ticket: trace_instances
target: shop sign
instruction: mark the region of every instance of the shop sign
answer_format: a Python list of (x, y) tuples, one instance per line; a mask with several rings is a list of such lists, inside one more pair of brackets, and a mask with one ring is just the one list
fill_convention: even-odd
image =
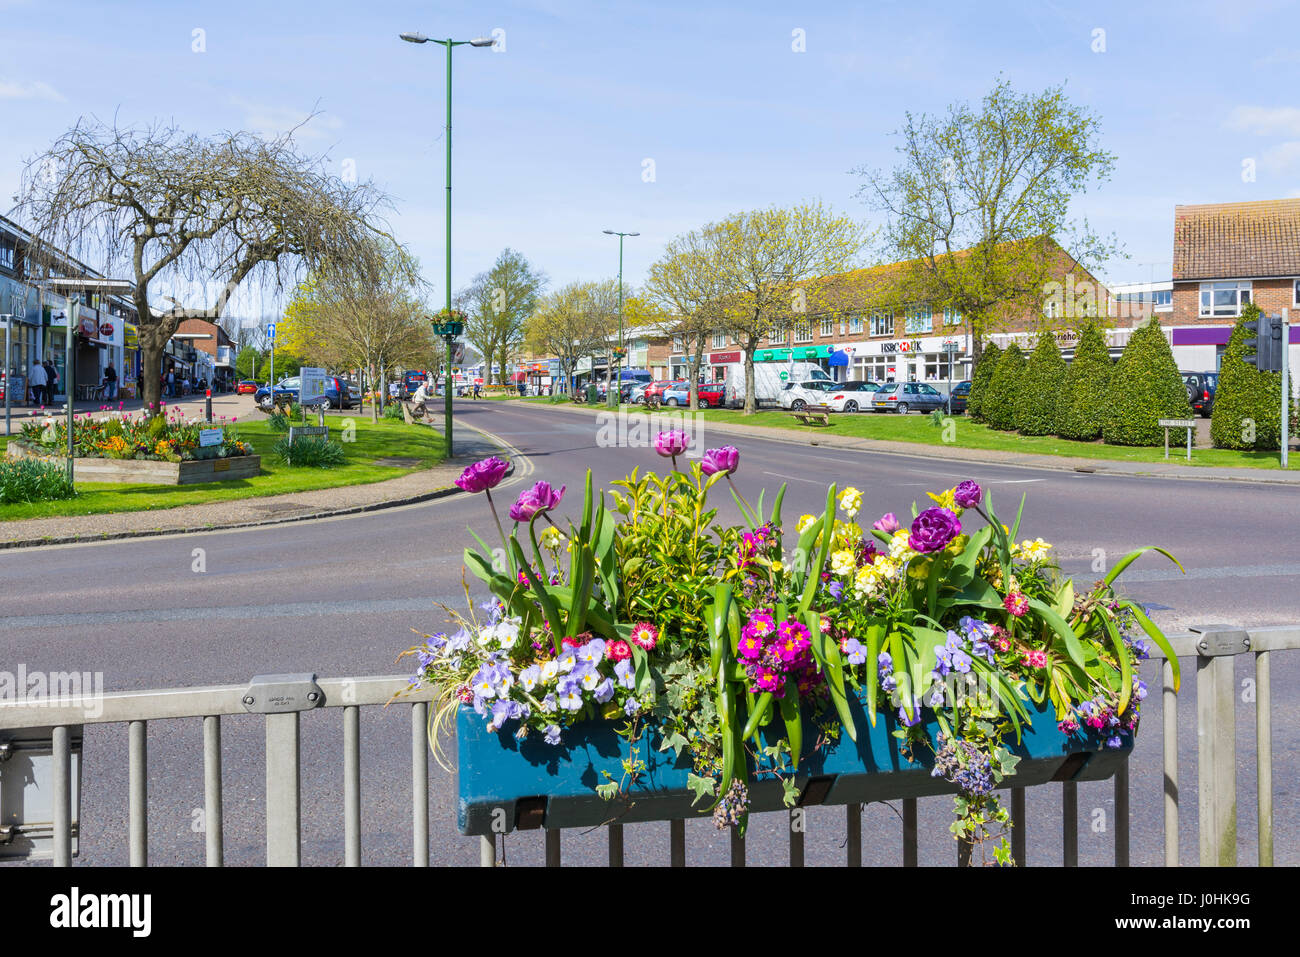
[(83, 317), (80, 318), (79, 328), (81, 335), (89, 339), (98, 339), (98, 327), (95, 317)]
[(889, 341), (880, 343), (881, 352), (885, 354), (898, 353), (916, 353), (922, 351), (920, 340), (905, 340), (903, 341)]
[(106, 322), (101, 324), (100, 323), (98, 330), (101, 337), (106, 338), (112, 338), (114, 331), (114, 327), (112, 323)]
[(710, 354), (709, 359), (710, 363), (716, 365), (736, 363), (741, 362), (741, 353), (738, 351), (730, 351), (726, 352), (715, 352)]

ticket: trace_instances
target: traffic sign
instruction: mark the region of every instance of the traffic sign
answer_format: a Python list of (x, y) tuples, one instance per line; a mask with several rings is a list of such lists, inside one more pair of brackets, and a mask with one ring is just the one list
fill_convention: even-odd
[(276, 325), (273, 323), (267, 325), (267, 339), (272, 342), (276, 336)]

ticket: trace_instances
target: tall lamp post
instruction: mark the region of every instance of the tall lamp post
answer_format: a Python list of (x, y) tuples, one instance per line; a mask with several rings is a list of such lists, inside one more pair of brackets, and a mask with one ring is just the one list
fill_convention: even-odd
[[(622, 232), (606, 229), (604, 233), (610, 235), (617, 235), (619, 239), (619, 344), (614, 354), (616, 372), (621, 369), (621, 361), (626, 355), (627, 351), (624, 342), (623, 297), (623, 241), (625, 237), (634, 236), (639, 236), (639, 232)], [(607, 404), (609, 408), (616, 408), (621, 390), (621, 381), (616, 374), (614, 382), (607, 390)]]
[[(451, 171), (452, 67), (452, 51), (455, 46), (492, 47), (492, 38), (479, 37), (469, 41), (437, 40), (416, 32), (403, 32), (399, 38), (408, 42), (420, 44), (433, 42), (444, 46), (446, 51), (445, 181), (446, 267), (445, 283), (446, 293), (443, 325), (452, 325), (451, 223), (452, 210), (451, 199), (452, 184)], [(444, 399), (446, 455), (452, 457), (452, 408), (453, 404), (451, 370), (452, 337), (444, 335), (448, 348), (448, 364), (445, 377), (446, 384)], [(438, 332), (435, 324), (435, 334), (443, 334)]]

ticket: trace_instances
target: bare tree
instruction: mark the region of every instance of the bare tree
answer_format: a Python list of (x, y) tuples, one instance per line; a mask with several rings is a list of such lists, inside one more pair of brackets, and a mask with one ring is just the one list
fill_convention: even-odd
[(573, 283), (543, 298), (537, 310), (526, 323), (526, 339), (535, 351), (555, 355), (561, 364), (561, 377), (567, 385), (579, 361), (608, 348), (611, 331), (616, 335), (617, 313), (617, 290), (615, 281)]
[[(137, 130), (84, 119), (25, 167), (17, 212), (38, 239), (31, 261), (52, 270), (57, 247), (84, 261), (101, 263), (104, 274), (131, 278), (144, 366), (143, 387), (146, 406), (158, 403), (162, 350), (182, 319), (193, 317), (221, 319), (237, 289), (261, 284), (281, 290), (309, 271), (365, 272), (372, 239), (384, 230), (376, 215), (387, 200), (369, 184), (349, 185), (326, 172), (323, 157), (304, 157), (295, 151), (291, 132), (269, 141), (243, 131), (205, 137), (165, 124)], [(170, 308), (157, 309), (155, 299), (170, 298)]]

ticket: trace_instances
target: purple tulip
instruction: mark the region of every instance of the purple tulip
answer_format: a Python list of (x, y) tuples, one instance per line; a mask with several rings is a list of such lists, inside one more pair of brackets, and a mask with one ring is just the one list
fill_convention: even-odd
[(734, 473), (737, 469), (739, 452), (735, 447), (727, 446), (721, 448), (706, 450), (701, 463), (701, 471), (708, 476), (720, 472), (726, 474)]
[(963, 509), (976, 507), (982, 502), (982, 489), (976, 482), (968, 480), (960, 483), (954, 488), (954, 502)]
[(938, 552), (945, 548), (961, 531), (960, 521), (953, 512), (945, 508), (932, 507), (921, 512), (913, 522), (909, 539), (909, 546), (917, 552), (926, 553)]
[(550, 510), (558, 506), (565, 492), (565, 485), (556, 492), (546, 481), (539, 481), (531, 488), (521, 493), (509, 511), (510, 518), (517, 522), (528, 522), (536, 513)]
[(872, 525), (873, 529), (892, 535), (902, 527), (894, 513), (887, 513)]
[(680, 430), (661, 431), (657, 436), (654, 443), (656, 452), (663, 457), (674, 457), (684, 453), (689, 444), (689, 438), (685, 432)]
[(495, 487), (505, 475), (509, 467), (508, 463), (496, 457), (491, 457), (475, 463), (465, 469), (459, 478), (455, 480), (455, 484), (467, 492), (475, 493), (488, 490)]

